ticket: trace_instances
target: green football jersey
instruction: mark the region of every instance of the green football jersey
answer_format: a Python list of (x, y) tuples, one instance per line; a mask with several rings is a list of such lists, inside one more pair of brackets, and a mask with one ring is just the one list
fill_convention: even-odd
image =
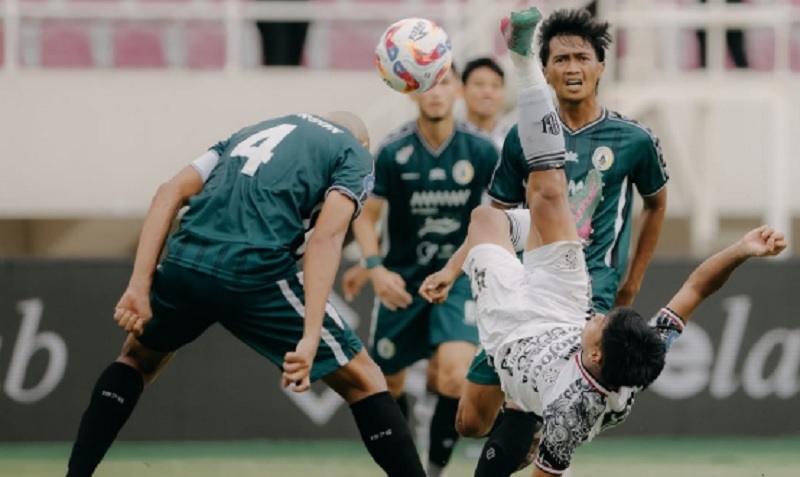
[(268, 120), (243, 129), (213, 147), (193, 164), (205, 177), (204, 169), (208, 175), (202, 191), (190, 200), (189, 208), (182, 218), (179, 229), (169, 240), (166, 260), (238, 282), (262, 283), (264, 279), (278, 279), (297, 273), (296, 263), (307, 233), (313, 226), (327, 193), (334, 189), (354, 199), (357, 214), (374, 183), (372, 156), (348, 130), (310, 114), (296, 114)]
[(440, 269), (465, 240), (471, 211), (480, 204), (498, 159), (495, 147), (485, 135), (469, 131), (462, 125), (457, 125), (454, 134), (437, 150), (432, 150), (418, 131), (416, 122), (412, 122), (388, 138), (378, 151), (375, 168), (376, 181), (373, 195), (388, 201), (387, 231), (384, 235), (385, 266), (401, 275), (413, 290), (426, 276)]
[[(587, 264), (594, 281), (594, 302), (602, 312), (608, 311), (613, 304), (617, 288), (627, 266), (631, 235), (633, 195), (633, 186), (643, 197), (655, 194), (665, 186), (669, 178), (658, 138), (650, 130), (639, 123), (612, 111), (604, 110), (600, 118), (573, 132), (562, 123), (566, 146), (565, 172), (567, 176), (571, 207), (577, 223), (579, 234), (584, 241)], [(527, 176), (526, 162), (519, 139), (518, 129), (515, 125), (507, 136), (500, 162), (491, 182), (489, 194), (492, 199), (504, 205), (513, 206), (524, 204), (526, 193), (525, 187)]]

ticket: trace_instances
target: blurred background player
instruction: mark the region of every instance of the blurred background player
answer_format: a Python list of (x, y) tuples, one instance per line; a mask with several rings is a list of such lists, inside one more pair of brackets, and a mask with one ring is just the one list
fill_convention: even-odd
[[(115, 319), (129, 334), (119, 358), (101, 374), (92, 393), (90, 404), (83, 416), (69, 462), (68, 477), (91, 476), (130, 415), (146, 385), (152, 382), (178, 349), (199, 337), (207, 328), (216, 322), (283, 370), (283, 386), (298, 392), (309, 390), (310, 383), (320, 378), (349, 403), (364, 443), (373, 458), (389, 476), (424, 476), (408, 426), (387, 388), (379, 369), (363, 349), (360, 341), (327, 301), (339, 264), (342, 242), (352, 218), (357, 216), (374, 183), (367, 130), (362, 121), (351, 113), (340, 112), (321, 117), (305, 114), (285, 116), (246, 127), (216, 145), (159, 188), (145, 219), (130, 282), (116, 308)], [(177, 211), (189, 204), (178, 231), (170, 237), (166, 257), (157, 268), (158, 259)], [(298, 273), (295, 251), (304, 246), (305, 256), (302, 275)]]
[[(567, 150), (565, 170), (568, 182), (571, 209), (583, 244), (592, 281), (593, 303), (598, 313), (608, 313), (612, 307), (632, 304), (656, 247), (666, 210), (668, 177), (658, 138), (646, 127), (598, 104), (597, 89), (604, 70), (605, 53), (611, 41), (608, 23), (598, 21), (585, 10), (558, 10), (543, 20), (539, 33), (540, 55), (546, 79), (555, 92), (558, 103), (558, 117), (563, 127)], [(490, 431), (503, 401), (503, 395), (497, 375), (486, 361), (485, 353), (481, 352), (472, 363), (460, 405), (457, 424), (461, 435), (476, 437), (484, 436)], [(517, 125), (508, 134), (498, 167), (488, 190), (495, 208), (512, 208), (524, 204), (527, 173)], [(494, 443), (513, 450), (511, 461), (527, 455), (524, 443), (530, 441), (530, 419), (511, 409), (506, 409), (491, 434), (487, 447)], [(632, 229), (634, 185), (643, 200), (639, 238), (628, 267)], [(438, 279), (450, 280), (461, 268), (450, 265)], [(503, 466), (502, 459), (494, 458), (492, 465)], [(482, 463), (489, 464), (483, 452)]]
[(502, 115), (505, 103), (505, 75), (503, 70), (496, 61), (488, 57), (480, 57), (467, 63), (462, 74), (463, 96), (466, 109), (466, 115), (467, 125), (490, 136), (498, 151), (502, 149), (503, 143), (508, 132), (508, 127), (501, 122)]
[[(429, 369), (429, 386), (439, 397), (431, 420), (427, 470), (429, 476), (437, 477), (449, 461), (458, 435), (454, 426), (458, 403), (469, 364), (475, 353), (478, 338), (470, 289), (466, 279), (457, 282), (447, 302), (436, 308), (414, 293), (426, 276), (442, 267), (465, 239), (470, 212), (479, 204), (497, 161), (497, 152), (485, 135), (470, 131), (454, 120), (453, 107), (462, 90), (456, 71), (452, 69), (437, 86), (427, 92), (412, 97), (418, 103), (419, 117), (385, 140), (377, 154), (375, 188), (353, 230), (379, 303), (372, 326), (371, 349), (373, 357), (386, 375), (390, 392), (404, 410), (409, 406), (403, 393), (407, 367), (422, 359), (431, 358)], [(383, 235), (385, 255), (381, 251), (375, 225), (388, 206), (387, 229)]]

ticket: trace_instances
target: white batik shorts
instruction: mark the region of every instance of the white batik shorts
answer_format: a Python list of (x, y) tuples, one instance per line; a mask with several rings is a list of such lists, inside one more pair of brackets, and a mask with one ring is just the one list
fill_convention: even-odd
[(503, 344), (539, 334), (545, 329), (550, 329), (554, 324), (561, 325), (583, 326), (592, 312), (591, 299), (591, 284), (581, 244), (576, 241), (562, 241), (553, 243), (525, 252), (522, 261), (503, 247), (493, 244), (482, 244), (471, 248), (464, 266), (464, 271), (468, 274), (476, 304), (481, 343), (491, 358)]

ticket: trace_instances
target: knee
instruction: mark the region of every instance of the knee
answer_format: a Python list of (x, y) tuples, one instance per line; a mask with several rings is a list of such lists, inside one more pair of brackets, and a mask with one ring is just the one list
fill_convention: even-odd
[(471, 214), (469, 227), (483, 230), (492, 229), (506, 225), (508, 220), (503, 211), (486, 205), (481, 205), (472, 210)]
[(466, 379), (466, 375), (468, 370), (468, 363), (460, 363), (455, 362), (440, 366), (437, 373), (436, 382), (436, 390), (438, 394), (453, 398), (459, 398), (462, 394)]
[(464, 437), (475, 438), (480, 438), (485, 436), (490, 432), (493, 422), (486, 421), (481, 414), (475, 410), (473, 404), (463, 399), (459, 402), (459, 406), (456, 421), (456, 429), (459, 434)]

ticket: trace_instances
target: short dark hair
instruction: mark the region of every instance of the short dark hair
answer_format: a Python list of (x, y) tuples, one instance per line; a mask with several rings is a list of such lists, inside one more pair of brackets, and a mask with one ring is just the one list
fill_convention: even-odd
[(605, 61), (605, 51), (613, 40), (609, 31), (610, 23), (598, 21), (587, 9), (561, 9), (552, 13), (542, 22), (539, 33), (540, 58), (542, 65), (546, 65), (549, 57), (551, 40), (556, 37), (563, 36), (579, 36), (592, 45), (599, 62)]
[(602, 356), (601, 370), (603, 384), (614, 388), (622, 386), (639, 387), (647, 387), (659, 376), (665, 364), (666, 350), (665, 344), (657, 333), (640, 314), (631, 308), (623, 307), (613, 310), (608, 316), (608, 322), (603, 332), (600, 345)]
[(465, 86), (469, 77), (475, 70), (483, 67), (488, 68), (496, 73), (504, 82), (504, 71), (493, 58), (486, 57), (482, 57), (470, 61), (466, 65), (462, 74), (462, 82)]

